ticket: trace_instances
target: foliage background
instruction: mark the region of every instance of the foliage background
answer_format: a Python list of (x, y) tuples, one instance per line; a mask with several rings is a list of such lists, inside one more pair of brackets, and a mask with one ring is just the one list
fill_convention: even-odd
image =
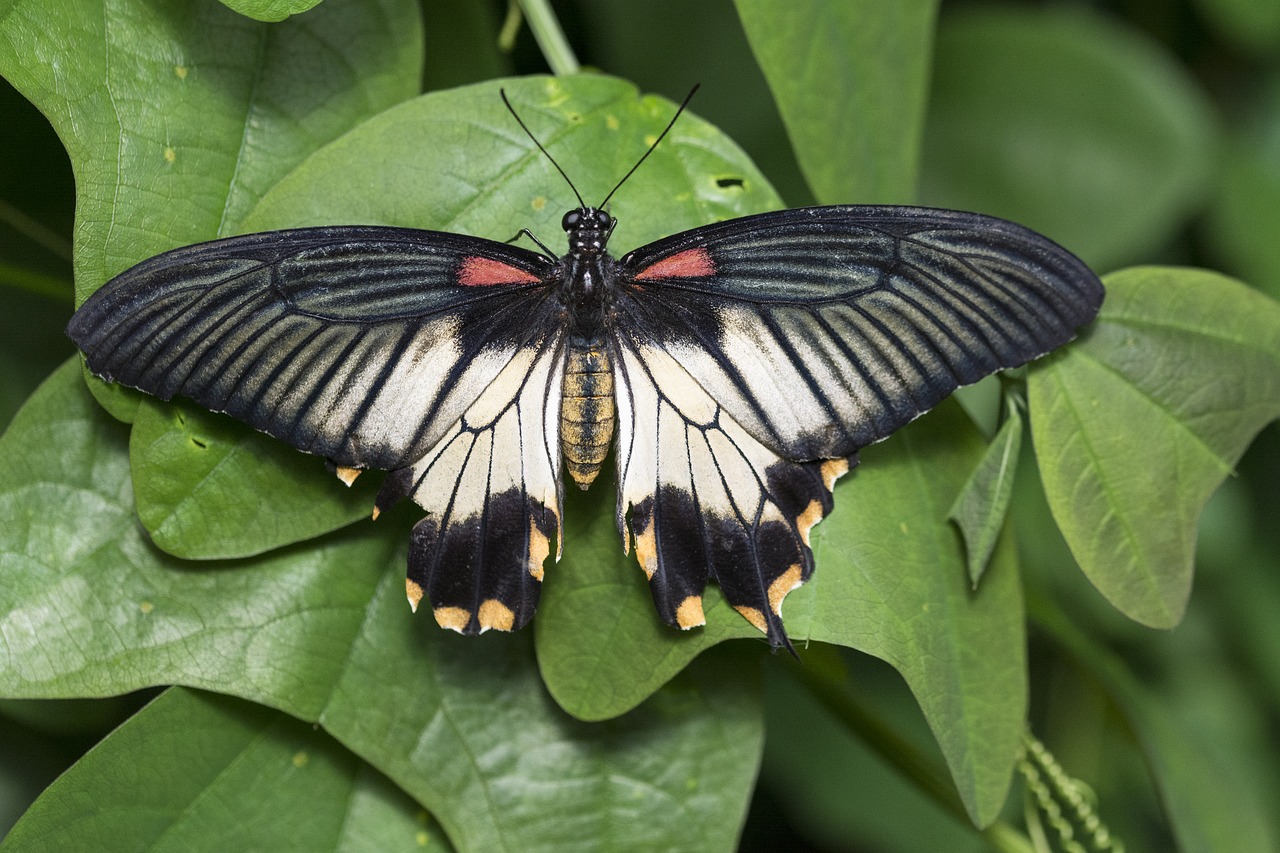
[[(621, 846), (766, 847), (786, 841), (829, 850), (1016, 849), (1025, 844), (1021, 792), (1006, 795), (1023, 715), (1069, 773), (1092, 786), (1098, 814), (1129, 849), (1268, 849), (1277, 837), (1280, 553), (1275, 517), (1280, 449), (1273, 426), (1236, 462), (1255, 431), (1277, 415), (1280, 333), (1273, 298), (1280, 289), (1280, 10), (1263, 0), (968, 4), (931, 2), (819, 4), (579, 2), (555, 9), (582, 62), (671, 99), (702, 81), (694, 109), (747, 152), (692, 116), (618, 199), (618, 250), (708, 219), (786, 203), (913, 201), (1004, 214), (1055, 237), (1104, 273), (1143, 263), (1201, 266), (1239, 276), (1253, 292), (1199, 273), (1128, 271), (1109, 278), (1108, 320), (1087, 344), (1099, 364), (1145, 376), (1170, 395), (1155, 409), (1114, 405), (1117, 460), (1131, 455), (1118, 512), (1190, 550), (1201, 500), (1234, 468), (1199, 523), (1196, 590), (1181, 616), (1191, 565), (1123, 571), (1063, 538), (1107, 529), (1078, 499), (1052, 517), (1044, 496), (1071, 496), (1071, 473), (1042, 463), (1044, 491), (1025, 441), (1008, 536), (971, 602), (963, 579), (938, 570), (960, 550), (950, 530), (880, 560), (908, 597), (868, 605), (852, 581), (902, 521), (940, 517), (983, 451), (979, 434), (952, 405), (870, 452), (818, 537), (819, 579), (787, 603), (793, 634), (814, 638), (798, 668), (745, 641), (707, 648), (751, 631), (726, 617), (693, 640), (655, 628), (637, 572), (617, 555), (609, 508), (576, 499), (567, 509), (570, 550), (543, 602), (535, 634), (467, 643), (408, 618), (399, 595), (405, 513), (387, 531), (363, 523), (296, 546), (365, 514), (368, 492), (338, 493), (313, 463), (200, 413), (96, 392), (132, 432), (103, 415), (83, 390), (62, 329), (78, 295), (147, 254), (221, 233), (347, 219), (456, 229), (500, 238), (524, 224), (552, 234), (565, 201), (543, 164), (449, 129), (454, 116), (505, 126), (491, 89), (443, 91), (498, 76), (544, 72), (543, 53), (524, 29), (508, 54), (495, 45), (506, 7), (449, 0), (409, 3), (331, 0), (272, 29), (207, 2), (64, 4), (0, 1), (0, 73), (43, 108), (7, 85), (0, 91), (0, 417), (5, 421), (53, 374), (3, 439), (3, 583), (0, 814), (12, 850), (44, 845), (339, 848)], [(606, 191), (640, 148), (565, 118), (617, 109), (624, 137), (660, 128), (670, 104), (638, 100), (618, 81), (575, 79), (538, 123), (588, 197)], [(1031, 419), (1037, 454), (1070, 442), (1061, 407), (1085, 362), (1074, 354), (1032, 375)], [(146, 147), (100, 143), (127, 138), (131, 116), (158, 143), (196, 133), (188, 185), (147, 184)], [(152, 68), (195, 70), (190, 102), (170, 105)], [(135, 39), (102, 56), (89, 28), (94, 14)], [(241, 0), (238, 10), (273, 21), (316, 4)], [(994, 432), (993, 386), (965, 397), (986, 436)], [(508, 84), (530, 110), (546, 91), (537, 80)], [(45, 67), (74, 80), (81, 92), (37, 85)], [(951, 608), (911, 628), (918, 599)], [(1122, 359), (1136, 328), (1148, 333), (1134, 365)], [(165, 53), (171, 22), (187, 55)], [(146, 117), (157, 101), (172, 108), (161, 125)], [(443, 170), (432, 156), (465, 150)], [(548, 194), (545, 214), (523, 201)], [(105, 85), (111, 109), (92, 112)]]

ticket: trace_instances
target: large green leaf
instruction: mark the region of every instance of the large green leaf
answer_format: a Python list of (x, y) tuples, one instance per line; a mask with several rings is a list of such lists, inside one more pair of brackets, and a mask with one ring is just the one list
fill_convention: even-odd
[[(1113, 604), (1131, 618), (1154, 627), (1171, 627), (1181, 619), (1191, 585), (1197, 519), (1204, 505), (1261, 427), (1280, 416), (1280, 304), (1219, 274), (1189, 269), (1137, 268), (1106, 278), (1108, 293), (1098, 322), (1082, 341), (1048, 359), (1032, 370), (1029, 386), (1032, 431), (1039, 466), (1052, 512), (1083, 572)], [(1141, 439), (1135, 440), (1135, 425), (1141, 425)]]
[[(254, 22), (210, 0), (187, 0), (164, 4), (114, 0), (58, 5), (16, 0), (0, 19), (0, 71), (48, 117), (69, 152), (77, 183), (75, 262), (77, 293), (82, 298), (123, 269), (165, 249), (242, 231), (242, 219), (269, 188), (306, 156), (364, 118), (416, 93), (421, 75), (422, 36), (417, 5), (409, 0), (339, 0), (277, 26)], [(314, 504), (308, 515), (286, 508), (290, 523), (240, 526), (233, 543), (224, 541), (221, 530), (203, 529), (212, 539), (177, 540), (159, 527), (157, 541), (179, 554), (215, 557), (258, 552), (347, 524), (367, 511), (352, 501), (315, 499), (315, 487), (295, 495)], [(148, 503), (148, 521), (181, 515), (188, 493), (204, 487), (204, 480), (191, 474), (208, 455), (192, 447), (187, 459), (139, 459), (134, 471), (144, 496), (170, 500), (168, 507)], [(182, 447), (186, 436), (159, 407), (142, 410), (148, 435), (169, 427), (168, 447)], [(252, 453), (226, 459), (218, 474), (229, 482), (254, 481)], [(122, 419), (133, 420), (137, 396), (112, 393), (94, 382), (99, 399)], [(291, 494), (284, 473), (270, 479), (274, 495)], [(224, 429), (202, 414), (191, 417), (210, 433)], [(226, 503), (203, 507), (208, 518), (216, 518)], [(261, 439), (237, 439), (260, 448)], [(148, 485), (153, 475), (167, 480)]]
[(127, 431), (100, 411), (83, 387), (75, 360), (58, 370), (21, 410), (0, 442), (0, 517), (6, 518), (0, 549), (0, 694), (18, 697), (110, 695), (145, 686), (179, 683), (254, 697), (300, 716), (314, 714), (328, 693), (324, 683), (315, 679), (315, 660), (341, 661), (361, 624), (369, 599), (392, 554), (392, 542), (372, 525), (364, 525), (316, 546), (287, 549), (262, 560), (205, 564), (197, 568), (164, 554), (149, 543), (135, 519), (127, 452)]
[[(949, 508), (983, 454), (984, 444), (956, 404), (948, 403), (883, 444), (863, 451), (864, 462), (836, 488), (834, 513), (813, 531), (816, 571), (809, 584), (789, 596), (783, 609), (793, 641), (818, 640), (856, 648), (892, 663), (910, 685), (941, 744), (964, 802), (980, 826), (993, 820), (1004, 800), (1026, 713), (1026, 668), (1021, 599), (1012, 549), (998, 549), (979, 592), (969, 588), (960, 536), (947, 519)], [(634, 560), (620, 555), (612, 514), (600, 513), (583, 522), (574, 522), (576, 505), (567, 504), (566, 558), (549, 574), (543, 607), (535, 624), (540, 665), (550, 690), (570, 712), (588, 718), (604, 718), (632, 707), (704, 649), (729, 637), (760, 637), (710, 589), (706, 601), (707, 626), (684, 634), (664, 628), (653, 614), (648, 591)]]
[[(516, 110), (566, 171), (588, 203), (598, 202), (636, 162), (674, 114), (675, 106), (665, 99), (641, 95), (627, 82), (603, 76), (584, 75), (566, 78), (534, 77), (495, 81), (426, 95), (383, 112), (319, 151), (291, 171), (262, 200), (244, 225), (253, 229), (354, 222), (441, 229), (506, 241), (524, 227), (552, 246), (563, 246), (562, 215), (577, 204), (571, 189), (519, 129), (497, 94), (504, 87)], [(779, 201), (766, 180), (732, 141), (692, 113), (686, 113), (636, 174), (609, 202), (618, 223), (609, 246), (614, 255), (683, 229), (778, 206)]]
[[(76, 362), (68, 362), (32, 398), (0, 441), (0, 516), (9, 519), (0, 535), (0, 695), (14, 697), (101, 696), (171, 682), (235, 694), (316, 722), (420, 800), (463, 848), (594, 849), (599, 838), (640, 838), (670, 849), (731, 849), (758, 764), (762, 733), (759, 700), (752, 669), (720, 660), (670, 684), (630, 715), (600, 726), (576, 722), (560, 711), (541, 685), (527, 633), (466, 639), (439, 630), (429, 618), (413, 618), (403, 597), (403, 558), (388, 547), (408, 533), (404, 514), (254, 560), (194, 565), (167, 556), (149, 544), (133, 519), (124, 428), (99, 411), (82, 384)], [(390, 538), (374, 528), (390, 525)]]
[[(944, 808), (882, 759), (876, 752), (819, 704), (812, 693), (798, 688), (797, 680), (779, 673), (765, 680), (767, 736), (760, 786), (785, 807), (793, 823), (804, 837), (820, 842), (823, 850), (861, 849), (898, 853), (925, 851), (976, 853), (992, 849), (966, 820)], [(802, 665), (807, 676), (816, 669), (843, 670), (843, 679), (863, 703), (876, 702), (880, 722), (891, 721), (894, 734), (917, 747), (924, 763), (932, 763), (936, 752), (920, 713), (894, 673), (866, 658), (852, 660), (852, 672), (844, 668), (838, 656), (817, 646), (804, 655)]]
[(937, 0), (902, 0), (892, 3), (869, 0), (833, 4), (824, 0), (735, 0), (740, 19), (779, 108), (800, 165), (815, 196), (823, 203), (911, 203), (914, 199)]
[(325, 533), (371, 514), (377, 485), (376, 476), (360, 478), (347, 489), (312, 456), (282, 450), (280, 443), (227, 417), (213, 416), (184, 399), (165, 405), (147, 397), (138, 408), (130, 438), (130, 454), (138, 515), (154, 544), (172, 555), (191, 558), (236, 558), (261, 553), (281, 544)]
[(4, 851), (97, 849), (270, 850), (350, 851), (419, 849), (427, 844), (448, 845), (443, 833), (419, 819), (420, 810), (414, 801), (322, 732), (284, 714), (229, 698), (173, 687), (105, 739), (44, 792), (0, 846)]
[(837, 510), (814, 531), (814, 551), (818, 569), (810, 583), (787, 599), (789, 622), (797, 636), (849, 646), (887, 661), (904, 677), (937, 738), (961, 798), (976, 825), (985, 826), (995, 819), (1006, 797), (1027, 710), (1027, 669), (1022, 602), (1016, 558), (1009, 542), (997, 549), (977, 591), (969, 584), (960, 534), (948, 520), (948, 510), (986, 449), (976, 429), (953, 401), (915, 422), (888, 441), (862, 451), (862, 463), (836, 494)]
[(322, 4), (313, 14), (275, 26), (252, 21), (210, 0), (147, 3), (113, 0), (51, 4), (34, 0), (11, 0), (0, 24), (0, 72), (49, 118), (71, 157), (78, 192), (75, 240), (77, 292), (81, 299), (121, 270), (165, 249), (233, 233), (258, 199), (300, 160), (365, 117), (415, 94), (421, 72), (421, 28), (416, 4), (405, 0), (347, 0)]
[(1165, 245), (1196, 208), (1206, 192), (1215, 153), (1213, 118), (1203, 93), (1175, 59), (1148, 37), (1078, 5), (1035, 7), (1005, 5), (968, 8), (944, 18), (938, 35), (930, 109), (925, 134), (921, 194), (928, 203), (1004, 216), (1049, 235), (1101, 270), (1141, 258)]

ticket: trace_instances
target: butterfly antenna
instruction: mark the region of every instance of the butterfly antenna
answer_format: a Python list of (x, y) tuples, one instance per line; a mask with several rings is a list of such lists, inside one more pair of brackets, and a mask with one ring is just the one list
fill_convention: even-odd
[(691, 100), (700, 87), (700, 84), (695, 84), (685, 98), (666, 127), (636, 164), (623, 177), (598, 206), (602, 210), (615, 192), (623, 185), (648, 157), (672, 128)]
[(582, 197), (567, 174), (547, 151), (517, 113), (505, 94), (505, 89), (500, 89), (500, 95), (505, 105), (520, 126), (541, 152), (555, 167), (566, 181), (575, 195), (581, 208), (587, 207)]

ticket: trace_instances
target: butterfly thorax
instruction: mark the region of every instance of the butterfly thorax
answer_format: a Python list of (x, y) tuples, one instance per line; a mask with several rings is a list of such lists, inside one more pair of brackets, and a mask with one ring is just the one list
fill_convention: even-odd
[(560, 416), (560, 438), (566, 464), (572, 477), (585, 490), (596, 477), (606, 456), (614, 433), (615, 411), (612, 366), (604, 335), (615, 261), (605, 251), (614, 221), (608, 214), (592, 208), (582, 208), (565, 214), (563, 224), (569, 238), (569, 253), (565, 260), (562, 297), (570, 315), (570, 330)]

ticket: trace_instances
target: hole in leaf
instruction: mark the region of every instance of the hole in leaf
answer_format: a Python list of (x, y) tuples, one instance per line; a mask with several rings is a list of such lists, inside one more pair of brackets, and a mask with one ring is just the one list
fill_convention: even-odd
[(207, 443), (197, 438), (193, 437), (190, 440), (192, 444), (196, 447), (200, 449), (207, 449)]
[(744, 186), (744, 179), (737, 177), (723, 177), (716, 180), (717, 186), (721, 188), (740, 188)]

